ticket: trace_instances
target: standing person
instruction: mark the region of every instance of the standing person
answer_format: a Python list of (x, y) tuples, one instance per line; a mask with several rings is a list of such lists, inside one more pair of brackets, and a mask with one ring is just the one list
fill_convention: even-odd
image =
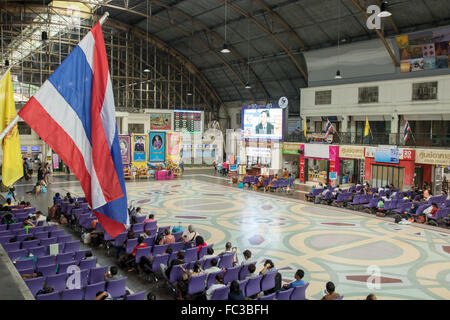
[(50, 168), (49, 163), (46, 163), (44, 167), (44, 181), (47, 186), (51, 183), (49, 181), (50, 175)]
[(44, 169), (41, 164), (38, 169), (38, 171), (37, 182), (39, 183), (44, 180)]

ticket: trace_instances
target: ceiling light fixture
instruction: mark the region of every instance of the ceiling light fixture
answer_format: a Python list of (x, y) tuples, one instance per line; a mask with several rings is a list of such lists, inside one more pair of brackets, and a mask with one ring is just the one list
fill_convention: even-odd
[(224, 32), (225, 34), (225, 42), (221, 51), (220, 52), (224, 54), (227, 54), (231, 52), (229, 49), (227, 42), (227, 9), (228, 5), (227, 4), (227, 0), (225, 0), (225, 28)]
[(339, 69), (338, 69), (336, 73), (335, 79), (342, 79), (343, 77), (342, 78), (341, 73)]
[(341, 72), (339, 68), (340, 62), (340, 41), (341, 43), (340, 34), (341, 24), (340, 5), (340, 0), (337, 0), (338, 10), (338, 69), (336, 72), (335, 79), (342, 79), (343, 77), (342, 78)]
[(378, 15), (378, 17), (383, 18), (392, 16), (392, 14), (388, 9), (388, 1), (384, 0), (381, 4), (381, 11)]

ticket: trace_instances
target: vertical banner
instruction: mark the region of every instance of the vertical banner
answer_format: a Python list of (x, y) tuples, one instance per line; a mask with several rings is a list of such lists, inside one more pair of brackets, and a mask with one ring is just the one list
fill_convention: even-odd
[(133, 152), (133, 156), (132, 158), (133, 162), (146, 162), (147, 158), (146, 156), (147, 152), (147, 143), (148, 135), (144, 134), (133, 134), (132, 137)]
[(59, 169), (59, 156), (55, 153), (53, 153), (53, 169), (55, 170)]
[(171, 132), (167, 133), (167, 159), (177, 163), (179, 162), (180, 156), (181, 136), (179, 132)]
[(131, 144), (131, 136), (127, 135), (119, 135), (119, 142), (121, 153), (122, 158), (122, 162), (124, 166), (132, 164), (131, 163), (131, 149), (132, 151)]
[(166, 133), (164, 132), (152, 132), (150, 133), (149, 134), (149, 162), (165, 162), (166, 160)]

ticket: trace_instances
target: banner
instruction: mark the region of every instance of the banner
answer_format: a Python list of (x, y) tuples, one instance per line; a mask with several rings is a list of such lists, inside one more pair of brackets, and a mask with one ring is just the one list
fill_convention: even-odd
[(398, 164), (399, 162), (399, 158), (398, 149), (393, 147), (387, 146), (380, 146), (376, 149), (375, 154), (375, 162), (387, 163)]
[(131, 136), (127, 135), (119, 135), (119, 141), (122, 159), (123, 166), (131, 164)]
[(148, 135), (144, 134), (133, 134), (132, 136), (133, 152), (133, 159), (132, 157), (133, 162), (146, 162), (147, 158), (146, 159), (147, 151), (147, 143)]
[(53, 169), (57, 169), (55, 170), (59, 169), (59, 156), (55, 153), (53, 153)]
[(149, 162), (165, 162), (166, 160), (166, 133), (164, 132), (152, 132), (148, 134), (150, 138), (149, 143)]
[(172, 161), (174, 162), (178, 162), (180, 158), (181, 137), (179, 132), (170, 132), (168, 133), (167, 134), (167, 159)]
[(172, 117), (172, 113), (154, 113), (150, 114), (150, 130), (152, 131), (165, 130), (171, 130)]

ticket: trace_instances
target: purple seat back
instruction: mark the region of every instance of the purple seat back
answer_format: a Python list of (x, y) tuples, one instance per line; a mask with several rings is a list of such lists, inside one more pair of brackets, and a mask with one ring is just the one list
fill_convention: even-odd
[(72, 262), (73, 260), (73, 253), (61, 253), (56, 256), (56, 263), (59, 264), (68, 262)]
[(294, 289), (295, 288), (291, 288), (287, 290), (278, 291), (276, 296), (277, 300), (290, 300), (290, 297)]
[(114, 240), (113, 244), (115, 247), (119, 247), (122, 246), (125, 241), (127, 237), (127, 233), (122, 233), (118, 235)]
[(227, 284), (235, 280), (239, 280), (239, 272), (241, 267), (239, 266), (235, 266), (237, 267), (227, 268), (225, 273), (224, 276), (224, 284)]
[(194, 294), (203, 292), (205, 289), (205, 285), (207, 274), (200, 274), (202, 275), (192, 276), (190, 279), (188, 286), (188, 295), (192, 295)]
[(49, 232), (45, 231), (41, 231), (43, 232), (38, 232), (34, 233), (34, 236), (38, 239), (48, 239)]
[(126, 243), (126, 252), (127, 254), (131, 254), (138, 243), (138, 239), (134, 238), (136, 239), (128, 239)]
[(210, 245), (206, 245), (208, 246), (201, 247), (198, 258), (200, 259), (207, 254), (207, 249), (209, 248), (213, 248), (214, 245), (212, 244)]
[(169, 254), (165, 254), (161, 255), (158, 255), (154, 256), (154, 259), (152, 263), (152, 270), (153, 272), (157, 272), (161, 270), (160, 265), (161, 264), (167, 265), (168, 264)]
[(78, 240), (76, 241), (66, 242), (65, 245), (64, 249), (64, 253), (68, 253), (72, 252), (74, 253), (80, 249), (80, 241)]
[(32, 240), (30, 241), (24, 241), (22, 244), (22, 249), (29, 249), (35, 247), (37, 247), (39, 244), (39, 240)]
[(181, 241), (182, 235), (183, 237), (183, 233), (182, 231), (180, 232), (176, 232), (171, 234), (174, 236), (176, 242), (177, 242)]
[(26, 279), (25, 282), (33, 296), (36, 296), (37, 292), (42, 289), (46, 278), (44, 277), (40, 277), (36, 278)]
[(42, 246), (30, 248), (29, 251), (30, 256), (31, 254), (35, 256), (36, 257), (42, 257), (47, 255), (48, 247), (49, 246), (44, 245), (40, 245)]
[(208, 274), (207, 282), (206, 284), (206, 288), (208, 288), (212, 285), (216, 283), (216, 276), (219, 274), (223, 274), (223, 271), (218, 271), (216, 272), (212, 272)]
[(168, 246), (167, 244), (162, 244), (164, 245), (157, 245), (153, 246), (153, 250), (152, 253), (155, 257), (155, 255), (160, 255), (164, 253)]
[(270, 271), (272, 272), (267, 272), (263, 277), (261, 281), (261, 291), (266, 291), (275, 288), (275, 277), (277, 273), (277, 271)]
[(143, 242), (147, 244), (147, 246), (152, 247), (156, 244), (155, 243), (156, 236), (151, 236), (143, 239), (145, 240)]
[(8, 252), (20, 250), (21, 243), (19, 242), (14, 242), (12, 243), (6, 243), (2, 245), (5, 251), (8, 253)]
[(21, 229), (22, 227), (22, 223), (13, 223), (9, 225), (9, 230), (13, 230), (12, 231)]
[(275, 298), (276, 294), (277, 293), (273, 293), (271, 294), (262, 296), (259, 300), (273, 300)]
[(142, 291), (137, 293), (128, 295), (125, 298), (125, 300), (146, 300), (146, 291)]
[(145, 230), (147, 230), (156, 229), (157, 227), (157, 222), (155, 219), (154, 221), (150, 221), (146, 223), (145, 224)]
[(41, 246), (53, 244), (57, 243), (57, 239), (56, 237), (52, 237), (52, 238), (45, 239), (41, 239), (40, 242), (40, 244)]
[(263, 277), (263, 275), (258, 275), (258, 276), (248, 279), (248, 283), (246, 287), (245, 294), (246, 297), (249, 297), (258, 294), (260, 291), (261, 293), (261, 281)]
[(306, 289), (308, 288), (309, 284), (309, 283), (304, 284), (306, 285), (295, 287), (291, 295), (290, 300), (307, 300), (306, 297)]
[(67, 289), (62, 291), (61, 300), (82, 300), (83, 298), (83, 293), (82, 289), (70, 289), (72, 290)]
[(34, 263), (34, 259), (32, 258), (24, 260), (17, 260), (15, 264), (16, 269), (19, 270), (30, 269), (31, 267), (34, 271), (35, 264)]
[(228, 296), (230, 291), (230, 287), (226, 286), (225, 287), (219, 288), (213, 291), (213, 293), (211, 297), (211, 300), (228, 300)]
[(116, 298), (120, 297), (124, 295), (126, 290), (126, 282), (127, 278), (122, 278), (120, 279), (114, 280), (110, 280), (106, 285), (106, 291), (112, 296), (110, 297)]
[(136, 224), (142, 224), (146, 218), (146, 216), (137, 216), (135, 217), (136, 221)]
[(80, 261), (79, 266), (81, 270), (88, 270), (96, 267), (97, 259), (95, 258), (89, 258), (91, 259), (82, 260)]
[(60, 300), (60, 297), (58, 292), (51, 292), (53, 293), (45, 294), (41, 294), (36, 296), (36, 300)]
[(108, 269), (108, 266), (103, 266), (101, 267), (97, 267), (90, 269), (89, 276), (89, 284), (93, 284), (98, 283), (104, 281), (104, 275)]
[(37, 272), (42, 272), (43, 276), (48, 276), (55, 275), (56, 273), (56, 263), (52, 263), (54, 264), (43, 266), (38, 266), (37, 268)]
[[(176, 266), (173, 266), (170, 272), (168, 281), (173, 284), (174, 283), (182, 279), (183, 272), (179, 265), (174, 265)], [(185, 268), (186, 266), (184, 265), (183, 267)]]
[(62, 236), (57, 236), (57, 241), (58, 243), (62, 243), (71, 242), (72, 240), (72, 236), (70, 235), (60, 235)]
[(422, 214), (424, 210), (425, 210), (432, 205), (428, 204), (421, 204), (418, 208), (416, 212), (415, 216), (418, 216)]
[(219, 268), (223, 268), (227, 269), (232, 267), (233, 265), (233, 261), (234, 253), (229, 253), (227, 254), (223, 254), (220, 259), (218, 266)]
[(337, 298), (333, 300), (343, 300), (343, 297), (345, 296), (340, 296)]
[(197, 253), (198, 249), (194, 247), (194, 248), (187, 249), (185, 253), (185, 261), (188, 262), (192, 262), (197, 260)]
[(66, 289), (66, 282), (68, 275), (67, 273), (62, 273), (64, 274), (50, 275), (48, 276), (46, 280), (46, 286), (49, 287), (53, 287), (56, 292), (60, 292)]
[(20, 258), (24, 258), (28, 256), (28, 250), (26, 249), (22, 249), (20, 250), (12, 251), (8, 252), (8, 255), (12, 262)]
[(184, 243), (182, 242), (176, 242), (171, 244), (170, 245), (171, 250), (172, 248), (173, 253), (175, 253), (179, 251), (183, 250), (184, 247)]
[(136, 252), (136, 256), (135, 259), (136, 263), (138, 263), (140, 262), (142, 257), (147, 257), (148, 259), (151, 255), (151, 253), (152, 247), (147, 247), (143, 248), (138, 248)]
[[(133, 231), (137, 234), (145, 232), (144, 231), (144, 223), (136, 223), (131, 226), (132, 231)], [(144, 219), (146, 218), (144, 217), (143, 217)]]
[(105, 289), (105, 281), (97, 283), (91, 285), (87, 285), (85, 288), (84, 295), (84, 300), (94, 300), (96, 297), (97, 292), (104, 291)]

